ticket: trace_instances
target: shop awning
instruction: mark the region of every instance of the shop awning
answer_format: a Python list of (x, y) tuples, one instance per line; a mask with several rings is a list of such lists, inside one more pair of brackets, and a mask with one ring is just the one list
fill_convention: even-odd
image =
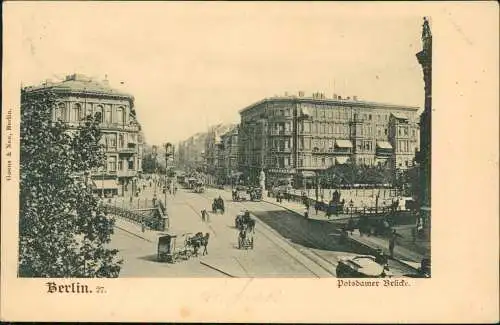
[(381, 149), (387, 149), (391, 150), (393, 149), (391, 144), (387, 141), (379, 141), (381, 142), (377, 142), (377, 147)]
[(391, 113), (396, 119), (403, 120), (408, 120), (408, 118), (402, 114), (400, 113)]
[(99, 189), (118, 189), (118, 184), (116, 180), (104, 180), (94, 179), (93, 182), (93, 187)]
[(301, 173), (303, 177), (315, 177), (316, 175), (317, 174), (313, 171), (302, 171)]
[(336, 140), (335, 143), (337, 147), (344, 148), (352, 148), (353, 146), (351, 141), (349, 140)]
[(346, 164), (348, 162), (349, 158), (350, 157), (337, 157), (335, 158), (336, 160), (336, 164)]

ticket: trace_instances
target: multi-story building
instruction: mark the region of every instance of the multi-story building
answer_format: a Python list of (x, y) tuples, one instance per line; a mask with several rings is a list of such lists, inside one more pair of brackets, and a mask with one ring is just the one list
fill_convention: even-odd
[(224, 165), (220, 164), (219, 157), (221, 153), (222, 147), (222, 141), (221, 136), (227, 132), (235, 128), (237, 126), (234, 124), (219, 124), (209, 128), (205, 141), (205, 156), (206, 172), (214, 177), (214, 181), (221, 182), (225, 179), (225, 175), (223, 173), (223, 166)]
[(331, 99), (317, 92), (311, 97), (305, 97), (301, 91), (298, 96), (290, 96), (266, 98), (241, 110), (241, 124), (239, 133), (240, 143), (240, 170), (245, 173), (244, 177), (248, 181), (256, 183), (261, 170), (265, 172), (268, 185), (281, 180), (287, 180), (299, 186), (309, 177), (314, 177), (317, 173), (334, 165), (350, 163), (369, 165), (387, 165), (394, 171), (411, 167), (418, 145), (418, 134), (417, 107), (403, 106), (361, 101), (356, 97), (343, 99), (336, 95)]
[(200, 169), (204, 167), (205, 157), (205, 148), (207, 133), (197, 133), (186, 140), (179, 143), (178, 146), (179, 165), (187, 169)]
[(230, 130), (222, 135), (221, 136), (221, 147), (219, 151), (218, 157), (218, 161), (219, 173), (225, 184), (233, 184), (234, 179), (238, 174), (239, 165), (238, 162), (239, 140), (238, 138), (239, 128), (240, 127), (236, 126)]
[(82, 124), (87, 115), (100, 116), (101, 120), (100, 128), (102, 136), (100, 141), (105, 146), (106, 161), (105, 166), (99, 170), (94, 170), (91, 175), (92, 182), (96, 193), (106, 196), (115, 195), (123, 195), (128, 192), (132, 194), (135, 190), (136, 180), (142, 169), (141, 163), (142, 159), (142, 138), (141, 127), (137, 119), (134, 103), (134, 96), (111, 88), (107, 80), (97, 81), (80, 74), (73, 74), (68, 76), (62, 82), (45, 82), (38, 86), (26, 87), (22, 90), (28, 93), (53, 92), (57, 97), (57, 102), (52, 112), (53, 121), (59, 120), (67, 124), (71, 130), (77, 130)]

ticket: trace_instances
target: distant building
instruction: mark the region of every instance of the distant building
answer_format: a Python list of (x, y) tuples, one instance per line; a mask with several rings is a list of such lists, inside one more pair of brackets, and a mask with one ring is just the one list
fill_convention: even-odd
[(223, 166), (219, 160), (219, 157), (222, 153), (222, 141), (221, 136), (227, 132), (235, 128), (237, 124), (219, 124), (209, 128), (205, 142), (205, 169), (208, 174), (214, 177), (210, 182), (222, 182), (225, 177), (223, 170)]
[(311, 97), (305, 97), (302, 92), (297, 96), (290, 96), (266, 98), (241, 110), (241, 123), (239, 131), (240, 149), (239, 153), (240, 171), (245, 172), (244, 179), (252, 183), (257, 183), (261, 169), (265, 172), (268, 185), (286, 181), (302, 187), (308, 178), (314, 177), (319, 172), (337, 164), (386, 165), (395, 172), (412, 166), (418, 145), (418, 107), (403, 106), (361, 101), (354, 97), (342, 98), (336, 95), (332, 98), (327, 98), (322, 94), (316, 93)]
[(197, 133), (186, 140), (182, 141), (178, 144), (178, 153), (179, 165), (186, 169), (191, 170), (201, 169), (204, 168), (205, 158), (205, 148), (207, 133)]
[(100, 127), (102, 134), (101, 143), (105, 146), (106, 158), (106, 163), (103, 170), (94, 170), (90, 176), (96, 193), (107, 196), (114, 195), (124, 195), (127, 191), (132, 194), (135, 190), (136, 180), (141, 171), (142, 151), (143, 142), (140, 124), (137, 120), (133, 96), (116, 90), (110, 87), (107, 80), (97, 81), (80, 74), (68, 75), (63, 82), (46, 82), (38, 86), (26, 87), (22, 90), (27, 93), (52, 92), (58, 96), (57, 103), (52, 112), (53, 121), (59, 120), (65, 123), (72, 129), (78, 129), (82, 124), (86, 116), (90, 115), (94, 116), (99, 115), (102, 121)]
[(218, 164), (220, 179), (222, 181), (226, 184), (234, 184), (237, 178), (239, 167), (238, 163), (239, 141), (238, 135), (240, 127), (236, 126), (227, 132), (221, 135), (221, 140), (220, 149), (218, 153)]

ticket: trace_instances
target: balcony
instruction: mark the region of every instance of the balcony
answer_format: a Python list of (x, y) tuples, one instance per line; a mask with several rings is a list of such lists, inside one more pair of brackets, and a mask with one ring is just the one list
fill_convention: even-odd
[(119, 171), (116, 173), (118, 177), (135, 177), (137, 175), (137, 171), (135, 170), (128, 170), (124, 171)]
[(291, 153), (292, 150), (289, 146), (288, 148), (282, 147), (281, 148), (277, 147), (278, 148), (272, 148), (271, 150), (272, 152), (283, 153)]
[(290, 130), (275, 130), (271, 129), (269, 133), (270, 133), (271, 136), (290, 136), (292, 135), (292, 131)]
[(124, 154), (133, 154), (137, 153), (137, 149), (136, 148), (124, 147), (122, 148), (118, 148), (118, 152)]
[(108, 123), (102, 122), (104, 123), (100, 123), (99, 126), (101, 129), (112, 130), (122, 130), (127, 131), (138, 132), (139, 130), (139, 126), (135, 125), (119, 123)]

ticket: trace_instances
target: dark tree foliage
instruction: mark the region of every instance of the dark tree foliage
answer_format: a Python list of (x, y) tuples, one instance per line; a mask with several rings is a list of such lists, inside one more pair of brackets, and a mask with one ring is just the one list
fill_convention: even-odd
[(101, 136), (97, 121), (89, 115), (78, 130), (70, 130), (63, 122), (52, 122), (51, 111), (56, 102), (56, 95), (46, 92), (37, 94), (22, 92), (21, 108), (20, 143), (20, 208), (19, 231), (19, 277), (118, 277), (122, 261), (117, 258), (117, 250), (108, 249), (107, 245), (113, 232), (113, 220), (106, 216), (97, 198), (92, 195), (91, 185), (88, 179), (91, 169), (102, 166), (104, 159), (103, 149), (99, 142)]
[(322, 174), (321, 179), (323, 186), (334, 186), (356, 184), (368, 184), (372, 185), (389, 184), (393, 183), (393, 176), (391, 171), (389, 168), (382, 166), (367, 166), (351, 164), (344, 164), (340, 165), (336, 165), (329, 168)]

